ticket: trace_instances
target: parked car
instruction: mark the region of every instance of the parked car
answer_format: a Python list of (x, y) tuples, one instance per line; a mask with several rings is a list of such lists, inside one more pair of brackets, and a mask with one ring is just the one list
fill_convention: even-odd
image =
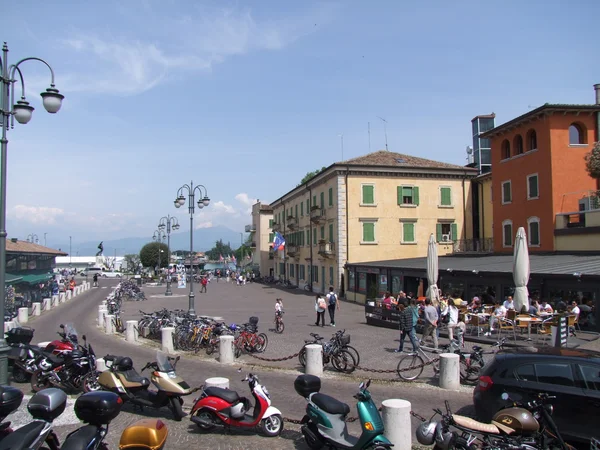
[(478, 384), (473, 391), (473, 398), (477, 419), (486, 422), (490, 421), (494, 413), (510, 403), (500, 398), (503, 392), (508, 393), (511, 399), (523, 403), (534, 398), (538, 392), (544, 392), (556, 397), (552, 402), (554, 409), (553, 417), (564, 438), (574, 443), (589, 443), (592, 437), (599, 438), (598, 420), (600, 413), (600, 353), (594, 351), (549, 347), (534, 348), (534, 347), (509, 349), (498, 352), (495, 356), (483, 369)]
[(101, 276), (105, 278), (121, 278), (122, 274), (119, 272), (105, 271), (101, 273)]

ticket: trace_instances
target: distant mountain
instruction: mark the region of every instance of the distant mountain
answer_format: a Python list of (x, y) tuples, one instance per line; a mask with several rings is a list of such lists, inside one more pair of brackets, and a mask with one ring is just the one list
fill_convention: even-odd
[[(224, 243), (230, 243), (232, 248), (237, 248), (240, 244), (240, 233), (223, 226), (217, 226), (210, 228), (206, 228), (195, 230), (193, 237), (194, 251), (207, 251), (214, 247), (216, 241), (222, 239)], [(144, 245), (152, 241), (151, 235), (148, 237), (134, 237), (103, 241), (104, 253), (105, 256), (112, 256), (116, 253), (119, 257), (128, 254), (138, 253)], [(179, 231), (171, 233), (171, 250), (189, 250), (189, 238), (190, 236), (189, 231)], [(97, 247), (100, 241), (86, 242), (73, 244), (73, 253), (75, 257), (75, 247), (77, 249), (79, 256), (94, 256), (98, 251)], [(68, 241), (66, 244), (58, 245), (56, 247), (68, 252), (69, 246)]]

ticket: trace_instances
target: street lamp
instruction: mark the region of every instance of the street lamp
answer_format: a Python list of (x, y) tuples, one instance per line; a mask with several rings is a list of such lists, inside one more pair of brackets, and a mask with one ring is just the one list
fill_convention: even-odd
[(36, 245), (39, 241), (39, 239), (37, 235), (32, 233), (27, 236), (27, 242), (36, 243)]
[(44, 244), (45, 248), (47, 246), (46, 241), (47, 243), (47, 234), (49, 233), (45, 232), (44, 235)]
[[(4, 41), (0, 63), (1, 70), (0, 77), (1, 86), (0, 93), (0, 111), (2, 122), (2, 133), (0, 141), (0, 265), (0, 289), (3, 294), (0, 303), (0, 330), (4, 330), (4, 298), (6, 263), (6, 208), (7, 150), (8, 144), (7, 133), (9, 126), (14, 129), (14, 119), (21, 124), (27, 124), (31, 118), (34, 108), (30, 106), (25, 97), (25, 84), (22, 72), (20, 67), (24, 62), (33, 60), (38, 61), (46, 65), (50, 71), (51, 78), (49, 87), (42, 95), (44, 108), (50, 113), (55, 113), (59, 111), (64, 97), (55, 87), (54, 71), (46, 61), (36, 57), (28, 57), (20, 60), (16, 63), (9, 66), (8, 59), (8, 46)], [(3, 332), (0, 338), (0, 384), (7, 384), (8, 378), (8, 364), (7, 355), (10, 350), (6, 343)], [(20, 80), (21, 90), (21, 99), (15, 102), (14, 84)]]
[[(169, 215), (164, 216), (159, 220), (158, 229), (164, 231), (166, 228), (167, 242), (168, 249), (167, 252), (167, 256), (169, 259), (167, 266), (168, 268), (170, 261), (170, 237), (171, 229), (178, 230), (180, 226), (179, 226), (177, 218)], [(165, 296), (172, 296), (171, 285), (171, 277), (168, 269), (167, 277), (167, 285), (165, 293)]]
[(156, 229), (153, 236), (153, 240), (158, 242), (159, 246), (158, 247), (158, 264), (159, 272), (158, 285), (161, 285), (161, 254), (162, 252), (161, 245), (165, 238), (166, 237), (164, 232), (159, 228), (157, 231)]
[(190, 216), (190, 275), (189, 302), (189, 309), (188, 314), (194, 318), (196, 315), (194, 302), (195, 298), (193, 287), (193, 216), (195, 209), (195, 193), (197, 190), (200, 198), (198, 201), (197, 205), (199, 209), (209, 205), (210, 201), (205, 187), (202, 185), (194, 186), (192, 181), (189, 185), (185, 184), (177, 191), (177, 197), (174, 202), (176, 209), (184, 205), (186, 200), (183, 192), (187, 192), (188, 196), (188, 209)]

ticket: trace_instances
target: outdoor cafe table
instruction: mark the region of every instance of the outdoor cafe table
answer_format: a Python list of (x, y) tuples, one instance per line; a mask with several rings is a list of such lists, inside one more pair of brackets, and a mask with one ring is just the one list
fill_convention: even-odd
[(528, 339), (526, 340), (531, 340), (531, 324), (539, 324), (543, 322), (543, 319), (536, 317), (530, 317), (526, 318), (517, 318), (517, 321), (520, 322), (527, 323), (528, 327)]

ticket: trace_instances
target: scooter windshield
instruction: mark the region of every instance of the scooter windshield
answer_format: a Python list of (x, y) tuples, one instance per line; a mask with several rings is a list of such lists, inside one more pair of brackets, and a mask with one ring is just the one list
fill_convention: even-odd
[(76, 343), (78, 342), (78, 334), (76, 329), (73, 323), (66, 323), (64, 327), (64, 332), (67, 338), (71, 340)]
[(169, 359), (167, 354), (161, 351), (158, 351), (156, 357), (156, 361), (159, 368), (159, 371), (164, 372), (172, 372), (175, 370), (172, 364)]

